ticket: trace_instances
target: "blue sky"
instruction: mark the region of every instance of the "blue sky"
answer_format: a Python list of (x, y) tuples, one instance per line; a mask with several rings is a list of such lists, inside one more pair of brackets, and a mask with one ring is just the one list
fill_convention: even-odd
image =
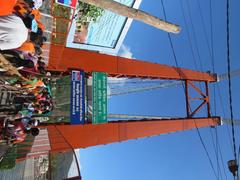
[[(217, 179), (214, 174), (200, 140), (196, 130), (187, 131), (157, 136), (113, 144), (98, 146), (80, 150), (81, 171), (84, 180), (157, 180), (161, 179), (166, 180), (210, 180)], [(211, 62), (211, 58), (209, 46), (206, 41), (211, 42), (210, 17), (210, 1), (206, 0), (163, 0), (167, 16), (168, 21), (175, 23), (180, 25), (182, 29), (181, 33), (176, 35), (171, 35), (179, 66), (184, 68), (195, 69), (205, 71), (212, 70)], [(109, 113), (135, 114), (169, 116), (186, 116), (185, 109), (185, 104), (182, 87), (173, 87), (175, 88), (163, 89), (109, 98), (108, 109)], [(132, 56), (137, 59), (164, 64), (175, 65), (173, 55), (166, 32), (161, 31), (147, 25), (134, 21), (125, 39), (123, 48), (121, 54), (127, 54)], [(232, 175), (229, 172), (226, 165), (228, 160), (233, 158), (232, 148), (230, 143), (229, 132), (230, 126), (217, 126), (217, 130), (209, 128), (201, 128), (200, 132), (208, 151), (217, 175), (221, 179), (232, 179)], [(227, 72), (226, 46), (226, 1), (212, 0), (213, 24), (213, 39), (215, 71), (220, 74)], [(232, 71), (240, 68), (239, 60), (240, 56), (239, 46), (240, 38), (240, 24), (238, 18), (240, 14), (238, 7), (240, 7), (240, 1), (231, 1), (230, 11), (231, 53), (231, 59)], [(218, 83), (219, 88), (216, 91), (216, 115), (230, 118), (229, 108), (227, 80)], [(161, 2), (160, 0), (143, 0), (140, 9), (164, 19)], [(233, 88), (233, 100), (234, 118), (240, 119), (239, 108), (240, 99), (239, 90), (239, 77), (232, 78)], [(218, 135), (220, 150), (214, 149), (215, 140), (216, 130)], [(182, 3), (187, 22), (187, 26), (185, 25), (180, 2)], [(191, 51), (191, 47), (188, 38), (187, 29), (189, 32), (192, 43), (193, 55)], [(198, 3), (201, 7), (204, 24), (202, 24)], [(214, 99), (214, 92), (213, 85), (211, 85), (211, 98)], [(239, 146), (239, 127), (237, 127), (237, 143)], [(224, 169), (222, 166), (219, 150), (222, 154)], [(220, 162), (220, 171), (217, 167), (217, 158)], [(192, 27), (189, 14), (191, 14), (193, 25)], [(207, 41), (204, 34), (204, 26), (207, 36)], [(219, 151), (217, 157), (215, 151)], [(196, 66), (193, 64), (195, 59)]]

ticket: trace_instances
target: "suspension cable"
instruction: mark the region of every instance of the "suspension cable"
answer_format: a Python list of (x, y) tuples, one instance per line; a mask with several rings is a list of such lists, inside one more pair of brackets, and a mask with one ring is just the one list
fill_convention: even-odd
[[(214, 51), (213, 34), (213, 21), (212, 23), (213, 17), (212, 0), (210, 0), (209, 8), (210, 10), (209, 14), (210, 16), (210, 51), (211, 55), (212, 69), (213, 73), (215, 73), (215, 69), (214, 58), (215, 60)], [(217, 170), (219, 178), (219, 174), (222, 178), (222, 174), (220, 166), (219, 157), (219, 153), (220, 155), (221, 162), (223, 169), (223, 173), (226, 179), (227, 180), (226, 172), (224, 166), (223, 158), (221, 149), (218, 138), (218, 131), (217, 127), (214, 127), (215, 132), (216, 144), (216, 156), (218, 168)], [(213, 87), (213, 102), (214, 108), (213, 110), (215, 117), (217, 113), (216, 98), (216, 85), (214, 82)], [(200, 11), (201, 15), (202, 19), (202, 23), (204, 23), (202, 13), (202, 11)], [(198, 0), (198, 5), (200, 10), (201, 10), (200, 4)], [(205, 37), (206, 35), (206, 29), (205, 31)], [(207, 36), (206, 39), (207, 41)], [(210, 130), (211, 132), (211, 129)]]
[[(195, 121), (194, 121), (197, 131), (199, 138), (205, 151), (209, 161), (214, 174), (216, 178), (216, 179), (220, 179), (217, 176), (216, 172), (214, 168), (213, 163), (211, 159), (208, 151), (207, 150), (205, 143), (204, 143), (199, 130), (197, 126)], [(170, 34), (168, 32), (168, 36), (170, 44), (173, 54), (175, 63), (178, 69), (179, 65), (178, 64), (176, 55), (173, 44)], [(164, 15), (165, 20), (167, 20), (166, 13), (164, 5), (163, 0), (161, 0), (162, 7)], [(183, 87), (183, 91), (184, 89), (184, 85), (182, 83)], [(180, 72), (179, 75), (181, 75)]]
[[(230, 51), (230, 35), (229, 24), (230, 26), (229, 19), (229, 0), (227, 0), (226, 8), (227, 24), (227, 60), (228, 78), (228, 87), (229, 101), (230, 115), (231, 123), (232, 135), (232, 139), (234, 151), (234, 158), (237, 164), (237, 154), (236, 145), (235, 134), (235, 130), (233, 118), (233, 114), (232, 97), (232, 90), (231, 73), (230, 75), (231, 70), (231, 66)], [(235, 177), (236, 178), (238, 179), (238, 169), (234, 175)], [(237, 165), (238, 167), (238, 164)]]

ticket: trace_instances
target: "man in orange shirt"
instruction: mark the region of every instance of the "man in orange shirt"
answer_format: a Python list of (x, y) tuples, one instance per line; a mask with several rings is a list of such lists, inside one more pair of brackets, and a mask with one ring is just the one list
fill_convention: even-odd
[(31, 42), (25, 42), (21, 45), (23, 46), (21, 46), (16, 50), (27, 52), (33, 54), (35, 53), (35, 48), (33, 43)]
[(6, 16), (12, 14), (13, 10), (14, 7), (17, 1), (18, 0), (1, 0), (0, 3), (0, 16)]

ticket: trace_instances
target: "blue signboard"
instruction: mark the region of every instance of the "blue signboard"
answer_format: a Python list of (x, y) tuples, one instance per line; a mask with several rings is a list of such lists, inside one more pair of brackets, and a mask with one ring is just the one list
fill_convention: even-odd
[(82, 71), (77, 71), (73, 70), (72, 72), (71, 83), (71, 97), (70, 110), (71, 124), (84, 124), (85, 120), (85, 90), (84, 92), (85, 86), (85, 73)]

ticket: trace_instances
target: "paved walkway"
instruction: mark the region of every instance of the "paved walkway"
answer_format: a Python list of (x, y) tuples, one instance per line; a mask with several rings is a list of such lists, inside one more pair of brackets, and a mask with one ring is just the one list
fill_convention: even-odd
[(16, 165), (13, 169), (0, 171), (0, 179), (3, 180), (19, 180), (24, 179), (25, 166), (26, 162), (27, 161), (23, 161), (21, 162), (16, 164)]

